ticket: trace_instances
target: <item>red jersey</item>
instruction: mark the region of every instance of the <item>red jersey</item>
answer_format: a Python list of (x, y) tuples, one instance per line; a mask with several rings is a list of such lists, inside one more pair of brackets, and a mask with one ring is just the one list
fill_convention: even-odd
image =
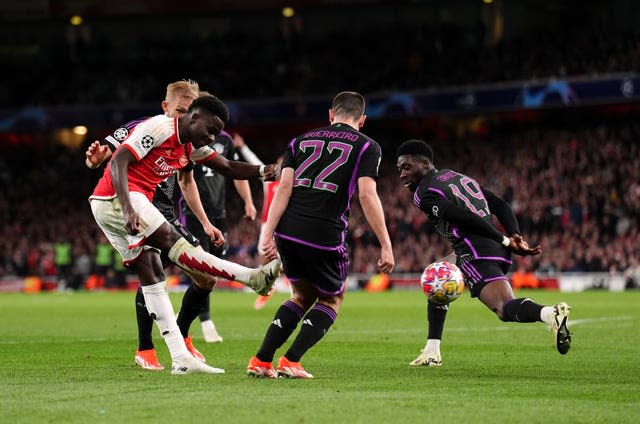
[(267, 220), (269, 210), (280, 182), (280, 180), (276, 180), (274, 181), (267, 181), (263, 183), (264, 200), (261, 215), (261, 219), (263, 223)]
[[(199, 163), (205, 162), (218, 153), (207, 146), (195, 150), (190, 143), (184, 143), (180, 140), (178, 130), (178, 118), (173, 118), (162, 115), (158, 115), (143, 121), (136, 125), (122, 143), (118, 149), (126, 148), (133, 154), (137, 161), (130, 164), (128, 170), (128, 188), (130, 192), (140, 192), (152, 201), (157, 185), (174, 173), (187, 166), (190, 160)], [(113, 183), (109, 164), (107, 165), (102, 176), (90, 198), (97, 199), (110, 199), (117, 196)]]

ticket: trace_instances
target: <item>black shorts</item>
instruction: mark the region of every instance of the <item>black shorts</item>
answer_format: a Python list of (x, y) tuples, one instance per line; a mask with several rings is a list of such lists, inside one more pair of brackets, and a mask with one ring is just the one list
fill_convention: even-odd
[[(170, 223), (178, 233), (188, 241), (193, 247), (198, 247), (200, 244), (199, 240), (192, 234), (176, 219), (170, 222)], [(165, 253), (161, 253), (161, 257), (162, 263), (163, 268), (169, 266), (172, 262)]]
[(293, 284), (302, 279), (307, 280), (317, 288), (320, 297), (327, 297), (340, 294), (345, 288), (345, 281), (348, 275), (349, 267), (349, 260), (346, 245), (332, 250), (326, 250), (309, 246), (280, 237), (276, 236), (276, 245), (282, 261), (285, 275)]
[(464, 274), (465, 283), (470, 291), (471, 297), (477, 297), (484, 286), (493, 281), (503, 279), (507, 279), (506, 275), (509, 270), (511, 265), (510, 261), (503, 261), (478, 259), (457, 264)]

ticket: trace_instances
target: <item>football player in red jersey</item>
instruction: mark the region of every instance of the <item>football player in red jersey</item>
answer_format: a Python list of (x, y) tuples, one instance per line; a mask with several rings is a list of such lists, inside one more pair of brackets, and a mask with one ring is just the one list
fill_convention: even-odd
[[(199, 220), (207, 237), (211, 238), (213, 244), (220, 246), (224, 244), (222, 233), (209, 221), (200, 199), (191, 166), (177, 172), (178, 178), (174, 175), (159, 183), (152, 202), (171, 224), (192, 244), (197, 247), (201, 242), (182, 226), (175, 213), (174, 194), (177, 181), (185, 200)], [(194, 283), (190, 284), (183, 297), (182, 306), (177, 318), (177, 322), (189, 351), (198, 359), (206, 361), (204, 355), (196, 349), (188, 332), (195, 316), (208, 302), (209, 294), (216, 281), (215, 276), (204, 279), (199, 286)], [(135, 302), (138, 333), (138, 346), (134, 359), (136, 364), (147, 370), (164, 370), (158, 359), (152, 337), (153, 321), (147, 310), (141, 287), (138, 287), (135, 298)], [(94, 170), (110, 158), (113, 153), (143, 119), (138, 119), (124, 124), (102, 140), (93, 142), (86, 151), (86, 165)], [(183, 80), (167, 84), (165, 100), (160, 104), (166, 116), (179, 117), (185, 114), (192, 101), (201, 94), (197, 82), (190, 80)], [(161, 260), (164, 267), (172, 262), (164, 255)], [(164, 280), (164, 276), (159, 275), (157, 279)]]
[(260, 292), (267, 292), (279, 272), (280, 264), (277, 259), (258, 269), (251, 269), (219, 259), (192, 246), (174, 229), (151, 203), (157, 184), (173, 173), (187, 166), (190, 160), (214, 165), (218, 171), (234, 178), (244, 178), (267, 174), (266, 167), (258, 167), (220, 158), (206, 146), (222, 129), (228, 118), (226, 106), (217, 98), (210, 96), (196, 99), (184, 116), (173, 118), (159, 115), (139, 123), (114, 154), (91, 198), (91, 204), (96, 220), (111, 242), (140, 277), (147, 308), (159, 326), (171, 353), (174, 374), (197, 372), (220, 373), (221, 370), (205, 366), (191, 356), (177, 327), (163, 281), (158, 281), (159, 276), (164, 277), (160, 257), (149, 252), (154, 248), (165, 254), (175, 263), (196, 279), (196, 284), (200, 287), (201, 281), (212, 275), (240, 281)]

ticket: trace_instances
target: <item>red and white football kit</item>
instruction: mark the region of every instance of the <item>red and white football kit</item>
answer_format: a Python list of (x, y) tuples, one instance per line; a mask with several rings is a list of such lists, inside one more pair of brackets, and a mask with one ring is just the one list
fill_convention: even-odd
[(144, 239), (153, 233), (166, 219), (151, 202), (158, 184), (174, 173), (187, 166), (190, 160), (199, 163), (205, 162), (217, 154), (208, 146), (193, 150), (191, 143), (181, 142), (178, 131), (178, 118), (172, 118), (161, 114), (140, 122), (122, 143), (119, 149), (126, 148), (133, 154), (137, 161), (128, 166), (128, 186), (132, 205), (140, 217), (143, 229), (139, 234), (133, 235), (127, 234), (121, 205), (113, 185), (110, 166), (106, 167), (103, 175), (90, 197), (91, 207), (96, 221), (109, 240), (122, 256), (124, 264), (128, 264), (137, 258), (141, 252)]

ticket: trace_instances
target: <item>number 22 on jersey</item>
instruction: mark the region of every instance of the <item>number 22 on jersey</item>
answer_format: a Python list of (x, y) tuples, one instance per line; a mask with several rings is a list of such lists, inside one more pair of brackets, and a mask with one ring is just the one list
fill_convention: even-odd
[(328, 142), (326, 152), (331, 155), (335, 150), (339, 152), (338, 157), (332, 161), (318, 173), (313, 177), (309, 171), (305, 177), (305, 171), (308, 171), (310, 166), (321, 159), (324, 151), (325, 141), (321, 140), (302, 140), (299, 145), (299, 149), (305, 152), (310, 151), (309, 156), (299, 165), (294, 174), (294, 187), (298, 186), (309, 187), (316, 189), (330, 191), (335, 193), (338, 188), (337, 184), (327, 181), (327, 178), (347, 162), (350, 153), (353, 148), (352, 145), (336, 141), (332, 141)]

